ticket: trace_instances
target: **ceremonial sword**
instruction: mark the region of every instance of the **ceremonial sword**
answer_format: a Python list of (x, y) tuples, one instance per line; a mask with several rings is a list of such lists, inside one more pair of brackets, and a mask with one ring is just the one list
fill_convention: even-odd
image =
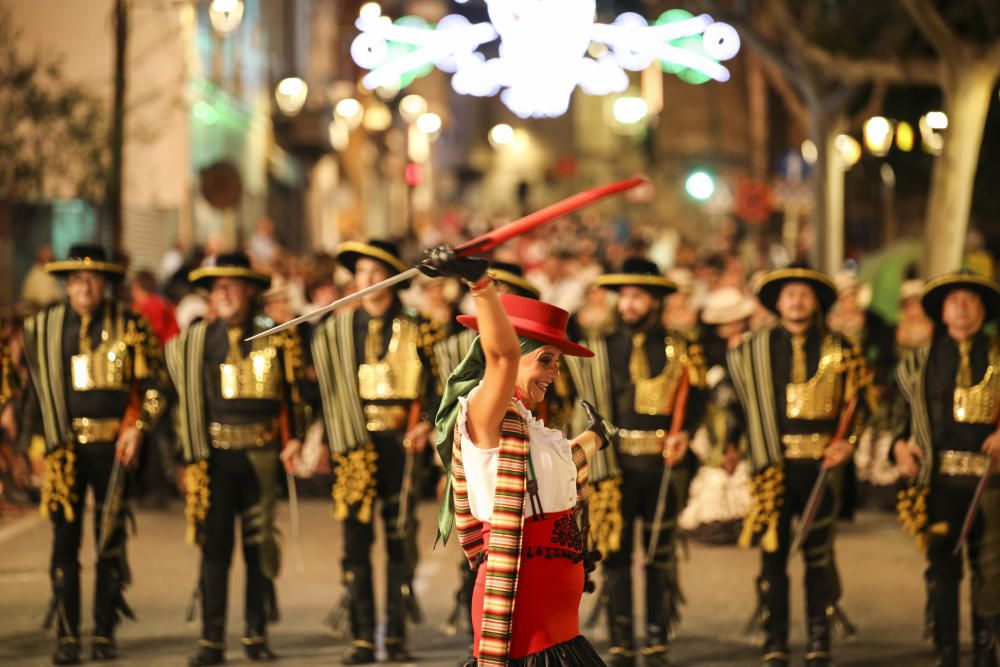
[[(823, 497), (829, 469), (823, 466), (812, 488), (809, 496), (789, 552), (790, 556), (796, 553), (810, 532)], [(843, 412), (836, 432), (831, 442), (835, 442), (846, 438), (857, 408), (860, 393), (860, 389), (852, 398)]]
[[(650, 565), (654, 562), (655, 554), (666, 506), (667, 497), (673, 466), (664, 462), (664, 468), (661, 478), (649, 542), (647, 546), (645, 557), (645, 564)], [(690, 370), (685, 367), (676, 395), (670, 432), (670, 436), (677, 435), (682, 430), (690, 386)]]
[(120, 511), (121, 504), (124, 491), (125, 477), (122, 464), (116, 455), (113, 462), (102, 508), (101, 519), (97, 544), (98, 559), (102, 557), (114, 530), (117, 517)]
[[(987, 467), (980, 478), (965, 516), (958, 540), (953, 550), (953, 555), (959, 555), (961, 551), (962, 546), (967, 539), (980, 504), (984, 495), (993, 471), (993, 460), (989, 457)], [(1000, 423), (998, 423), (998, 429), (1000, 429)]]
[(292, 536), (295, 549), (296, 559), (296, 566), (297, 572), (301, 574), (305, 571), (304, 561), (300, 531), (300, 526), (299, 509), (295, 476), (290, 472), (286, 470), (286, 479), (288, 488), (290, 517)]
[[(581, 192), (532, 213), (455, 247), (455, 253), (460, 256), (468, 256), (475, 252), (486, 252), (511, 239), (523, 235), (544, 224), (608, 197), (648, 183), (648, 179), (641, 177), (633, 177)], [(416, 277), (421, 273), (416, 266), (369, 287), (358, 291), (312, 311), (250, 337), (246, 341), (268, 336), (317, 318), (325, 314), (361, 299), (368, 295)]]

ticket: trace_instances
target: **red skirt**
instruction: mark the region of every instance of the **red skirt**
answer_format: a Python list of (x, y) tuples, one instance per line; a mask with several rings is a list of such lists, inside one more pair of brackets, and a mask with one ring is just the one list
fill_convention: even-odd
[[(536, 516), (525, 519), (522, 540), (522, 553), (515, 598), (509, 659), (522, 658), (574, 639), (579, 635), (579, 609), (584, 583), (583, 544), (571, 509), (563, 512), (547, 513), (543, 519)], [(474, 655), (478, 657), (488, 560), (479, 567), (473, 595), (472, 608), (474, 639)], [(489, 548), (490, 526), (485, 523), (483, 535), (485, 548)]]

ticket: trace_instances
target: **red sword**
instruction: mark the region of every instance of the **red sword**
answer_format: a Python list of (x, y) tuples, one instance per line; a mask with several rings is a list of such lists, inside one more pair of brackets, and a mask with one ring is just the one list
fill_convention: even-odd
[[(457, 246), (455, 250), (458, 255), (467, 256), (476, 253), (486, 252), (511, 239), (523, 235), (544, 224), (606, 198), (647, 183), (648, 179), (641, 177), (633, 177), (578, 193)], [(414, 267), (377, 284), (349, 295), (287, 322), (250, 337), (247, 341), (267, 336), (315, 319), (324, 314), (342, 307), (370, 294), (414, 278), (420, 273), (418, 268)]]

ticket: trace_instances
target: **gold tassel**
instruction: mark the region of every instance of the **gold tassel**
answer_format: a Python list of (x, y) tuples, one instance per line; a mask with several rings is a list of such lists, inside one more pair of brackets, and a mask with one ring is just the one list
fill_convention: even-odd
[(591, 534), (596, 548), (604, 554), (619, 551), (621, 547), (622, 517), (621, 512), (621, 478), (612, 478), (600, 482), (588, 500), (590, 518)]
[(378, 455), (372, 442), (368, 442), (345, 455), (333, 454), (335, 480), (331, 492), (333, 503), (332, 513), (336, 519), (344, 520), (353, 513), (357, 520), (362, 523), (370, 523), (372, 519), (372, 511), (376, 493), (376, 480)]
[(779, 548), (778, 525), (784, 490), (784, 472), (782, 466), (776, 464), (751, 477), (751, 486), (752, 506), (744, 522), (738, 543), (741, 548), (750, 548), (756, 536), (761, 535), (761, 548), (768, 553), (776, 552)]
[(187, 522), (186, 543), (193, 546), (199, 543), (199, 528), (205, 521), (210, 505), (210, 496), (208, 466), (208, 461), (204, 460), (187, 465), (184, 472), (185, 496), (185, 515)]
[(42, 516), (48, 518), (55, 512), (61, 509), (66, 522), (75, 522), (75, 513), (72, 504), (76, 499), (73, 489), (75, 482), (75, 452), (71, 444), (46, 455), (44, 480), (41, 492), (41, 501), (39, 509)]

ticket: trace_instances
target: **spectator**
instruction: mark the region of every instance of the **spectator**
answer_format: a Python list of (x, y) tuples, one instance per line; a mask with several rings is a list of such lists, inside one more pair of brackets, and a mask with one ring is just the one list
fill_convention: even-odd
[(52, 247), (46, 244), (40, 247), (36, 254), (36, 260), (26, 276), (22, 288), (21, 298), (39, 308), (45, 307), (62, 299), (64, 294), (63, 288), (59, 281), (56, 277), (45, 270), (45, 265), (54, 259)]
[(170, 339), (179, 333), (179, 329), (173, 306), (157, 293), (156, 280), (151, 272), (143, 270), (136, 273), (130, 284), (132, 308), (146, 319), (162, 346)]

